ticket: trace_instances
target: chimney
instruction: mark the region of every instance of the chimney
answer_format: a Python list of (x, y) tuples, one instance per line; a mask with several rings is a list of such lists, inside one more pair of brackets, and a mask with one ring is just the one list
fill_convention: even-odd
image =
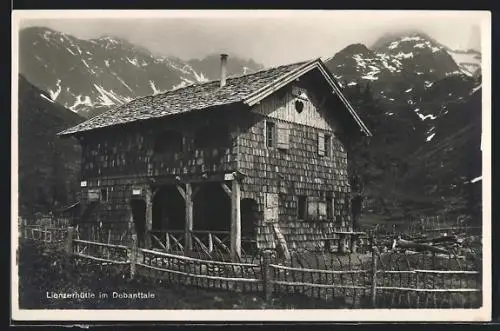
[(226, 67), (228, 54), (222, 54), (220, 55), (221, 59), (221, 63), (220, 82), (220, 87), (222, 87), (226, 85), (226, 81), (227, 69)]

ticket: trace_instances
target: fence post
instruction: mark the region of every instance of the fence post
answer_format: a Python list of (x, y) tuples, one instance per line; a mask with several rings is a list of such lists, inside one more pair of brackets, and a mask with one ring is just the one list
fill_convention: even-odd
[(376, 294), (377, 288), (376, 290), (377, 280), (377, 272), (378, 252), (379, 252), (377, 247), (375, 246), (373, 247), (372, 248), (372, 259), (371, 263), (372, 271), (372, 275), (371, 294), (371, 298), (372, 306), (376, 308)]
[(270, 268), (271, 260), (271, 252), (269, 251), (263, 251), (262, 256), (262, 265), (261, 265), (264, 284), (265, 299), (268, 301), (271, 299), (273, 290), (272, 277), (271, 266)]
[(28, 239), (28, 232), (27, 219), (22, 219), (22, 235), (24, 239)]
[(73, 243), (74, 237), (74, 229), (71, 225), (68, 229), (65, 240), (65, 248), (64, 246), (65, 254), (65, 262), (66, 266), (69, 266), (72, 260), (73, 254), (73, 247), (74, 241)]
[(137, 242), (137, 234), (133, 232), (132, 237), (131, 249), (130, 260), (130, 279), (132, 279), (135, 277), (136, 271), (136, 264), (138, 247)]
[(74, 227), (70, 226), (68, 229), (66, 237), (65, 246), (65, 251), (66, 255), (71, 256), (73, 253), (73, 241), (74, 231)]
[(45, 223), (43, 226), (43, 243), (46, 247), (48, 243), (48, 233), (47, 226)]

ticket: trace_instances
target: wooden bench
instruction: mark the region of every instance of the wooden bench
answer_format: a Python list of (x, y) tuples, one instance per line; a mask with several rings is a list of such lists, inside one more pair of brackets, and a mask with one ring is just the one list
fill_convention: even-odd
[(331, 247), (331, 243), (334, 239), (339, 241), (338, 246), (338, 252), (342, 253), (346, 252), (346, 248), (348, 239), (351, 238), (350, 244), (350, 253), (356, 253), (357, 251), (358, 241), (360, 236), (365, 234), (365, 232), (347, 231), (336, 231), (332, 233), (339, 235), (339, 238), (335, 238), (329, 237), (323, 239), (325, 242), (325, 247), (329, 252)]

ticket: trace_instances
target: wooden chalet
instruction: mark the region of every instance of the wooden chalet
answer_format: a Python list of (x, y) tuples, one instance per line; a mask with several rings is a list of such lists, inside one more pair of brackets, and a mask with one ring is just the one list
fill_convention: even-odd
[(80, 222), (97, 222), (117, 231), (134, 229), (139, 236), (141, 245), (148, 247), (180, 245), (187, 253), (199, 245), (212, 250), (215, 244), (226, 246), (235, 259), (253, 245), (253, 249), (296, 248), (322, 249), (326, 246), (322, 238), (335, 238), (336, 233), (352, 230), (349, 204), (350, 188), (348, 180), (346, 145), (355, 134), (372, 135), (342, 93), (338, 84), (320, 59), (281, 66), (238, 77), (226, 77), (227, 55), (221, 55), (221, 80), (197, 84), (159, 94), (139, 98), (110, 110), (62, 132), (60, 136), (75, 136), (81, 143), (83, 152), (81, 181)]

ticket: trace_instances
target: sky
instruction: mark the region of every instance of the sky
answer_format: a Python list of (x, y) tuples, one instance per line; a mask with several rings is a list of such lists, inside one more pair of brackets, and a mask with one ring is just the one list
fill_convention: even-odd
[(32, 13), (20, 21), (19, 27), (44, 26), (85, 39), (95, 38), (104, 35), (116, 36), (145, 47), (157, 54), (175, 56), (182, 59), (201, 58), (212, 53), (229, 53), (244, 58), (251, 58), (266, 66), (271, 66), (322, 57), (330, 57), (349, 44), (362, 43), (369, 46), (384, 34), (408, 30), (418, 30), (426, 33), (448, 47), (461, 49), (480, 48), (480, 36), (481, 12), (453, 11), (442, 12), (438, 11), (345, 11), (323, 10), (263, 11), (259, 10), (245, 11), (157, 11), (150, 12), (135, 11), (122, 12), (99, 11), (87, 12), (83, 11), (63, 13), (60, 11), (42, 14)]

